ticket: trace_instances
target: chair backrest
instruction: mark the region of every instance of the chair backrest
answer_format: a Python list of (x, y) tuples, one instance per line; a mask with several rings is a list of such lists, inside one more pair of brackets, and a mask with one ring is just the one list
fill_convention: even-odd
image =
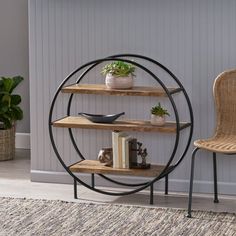
[(216, 127), (216, 131), (215, 135), (220, 135), (225, 134), (232, 135), (236, 135), (236, 69), (232, 70), (226, 71), (217, 76), (214, 83), (213, 90), (216, 108), (217, 122)]

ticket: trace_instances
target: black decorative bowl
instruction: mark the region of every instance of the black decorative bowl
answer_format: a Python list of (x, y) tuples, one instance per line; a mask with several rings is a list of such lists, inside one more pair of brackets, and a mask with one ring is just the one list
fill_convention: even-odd
[(97, 123), (111, 123), (121, 116), (125, 114), (125, 112), (120, 113), (118, 114), (104, 115), (92, 114), (84, 113), (81, 112), (77, 114), (86, 118), (92, 122)]

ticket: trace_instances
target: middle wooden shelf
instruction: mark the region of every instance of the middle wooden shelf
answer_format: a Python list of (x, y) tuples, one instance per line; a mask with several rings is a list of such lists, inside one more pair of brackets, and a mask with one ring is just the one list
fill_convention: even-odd
[[(86, 119), (86, 118), (74, 116), (69, 116), (62, 118), (52, 122), (53, 127), (70, 128), (76, 128), (91, 129), (110, 130), (129, 131), (150, 132), (155, 132), (174, 133), (177, 131), (177, 127), (176, 122), (168, 122), (163, 126), (156, 126), (151, 124), (150, 121), (144, 120), (118, 120), (112, 123), (94, 123)], [(190, 126), (190, 123), (186, 122), (180, 122), (180, 130), (184, 129)]]

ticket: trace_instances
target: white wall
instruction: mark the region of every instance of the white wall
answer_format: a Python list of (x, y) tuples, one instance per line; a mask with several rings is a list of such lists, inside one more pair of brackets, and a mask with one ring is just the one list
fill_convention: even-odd
[[(214, 128), (214, 112), (212, 96), (212, 84), (217, 74), (226, 69), (234, 67), (236, 62), (236, 26), (236, 2), (232, 0), (225, 1), (219, 0), (208, 0), (204, 1), (196, 0), (170, 0), (164, 1), (158, 0), (129, 0), (120, 2), (113, 0), (88, 1), (84, 0), (30, 0), (30, 79), (31, 109), (32, 181), (43, 181), (67, 182), (71, 179), (65, 175), (51, 148), (48, 132), (48, 120), (49, 104), (56, 89), (65, 76), (81, 64), (91, 60), (114, 54), (127, 52), (146, 55), (159, 61), (169, 68), (178, 77), (185, 87), (191, 99), (194, 111), (195, 121), (194, 138), (211, 136)], [(84, 96), (78, 95), (74, 104), (74, 114), (80, 110), (95, 113), (107, 113), (125, 111), (130, 118), (149, 118), (149, 109), (158, 100), (146, 98), (131, 98), (92, 96), (88, 95)], [(173, 135), (143, 134), (135, 134), (148, 146), (149, 160), (153, 163), (164, 163), (168, 157), (173, 140)], [(77, 141), (82, 151), (88, 159), (96, 158), (98, 150), (102, 147), (110, 145), (110, 132), (79, 130), (77, 134)], [(236, 159), (232, 157), (227, 157), (219, 160), (219, 192), (236, 194), (235, 182), (236, 175), (234, 170), (236, 166)], [(202, 192), (211, 192), (213, 188), (212, 183), (212, 164), (210, 156), (201, 151), (201, 157), (197, 158), (196, 171), (197, 184), (194, 190)], [(191, 147), (183, 163), (170, 175), (170, 189), (177, 191), (187, 191), (189, 178)], [(77, 160), (75, 153), (70, 144), (66, 130), (55, 130), (57, 144), (60, 152), (68, 165)], [(65, 106), (68, 95), (62, 95), (59, 100), (56, 107), (55, 118), (65, 115)], [(181, 97), (176, 96), (175, 100), (182, 115), (181, 119), (187, 119), (186, 107)], [(153, 84), (153, 80), (139, 72), (136, 80), (137, 84)], [(88, 83), (97, 80), (103, 83), (100, 73), (89, 75)], [(162, 103), (169, 107), (169, 102), (161, 98)], [(162, 79), (167, 80), (166, 75), (160, 74)], [(157, 188), (162, 188), (161, 184), (157, 184)], [(185, 146), (181, 142), (180, 149)]]
[(25, 79), (19, 86), (16, 90), (22, 97), (22, 101), (21, 106), (23, 110), (24, 114), (23, 120), (17, 122), (17, 132), (22, 133), (30, 133), (29, 98), (29, 78), (28, 45), (28, 0), (6, 0), (8, 1), (1, 0), (0, 3), (0, 76), (10, 76), (20, 75), (24, 77)]

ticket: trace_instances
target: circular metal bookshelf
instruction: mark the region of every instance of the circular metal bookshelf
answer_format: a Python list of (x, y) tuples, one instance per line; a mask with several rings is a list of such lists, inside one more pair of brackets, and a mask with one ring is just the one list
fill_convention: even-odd
[[(118, 196), (127, 195), (135, 193), (145, 189), (150, 186), (151, 190), (151, 198), (150, 202), (153, 203), (153, 184), (164, 177), (166, 178), (166, 194), (168, 191), (168, 174), (174, 170), (181, 162), (185, 156), (190, 145), (191, 140), (193, 132), (193, 121), (194, 121), (192, 108), (190, 100), (186, 91), (183, 86), (179, 80), (170, 70), (160, 63), (150, 58), (141, 55), (131, 54), (119, 54), (96, 60), (87, 63), (81, 66), (68, 75), (62, 82), (57, 89), (52, 101), (49, 113), (49, 118), (48, 122), (49, 128), (49, 133), (52, 146), (57, 158), (66, 171), (71, 175), (74, 180), (74, 191), (77, 191), (76, 186), (77, 182), (86, 187), (92, 190), (100, 193), (109, 195)], [(131, 190), (122, 192), (114, 192), (102, 190), (95, 187), (94, 182), (94, 174), (92, 174), (92, 184), (90, 185), (81, 180), (75, 173), (70, 170), (70, 166), (67, 166), (64, 161), (58, 150), (55, 140), (53, 129), (53, 122), (52, 118), (56, 101), (60, 92), (67, 82), (76, 74), (83, 70), (76, 82), (77, 85), (82, 81), (87, 73), (103, 62), (109, 62), (112, 61), (121, 61), (125, 62), (130, 63), (144, 71), (149, 75), (159, 84), (166, 94), (171, 104), (174, 111), (176, 126), (176, 131), (175, 140), (172, 152), (169, 159), (166, 164), (163, 170), (155, 177), (151, 180), (147, 182), (137, 183), (126, 183), (115, 180), (103, 174), (97, 174), (108, 181), (112, 182), (119, 185), (136, 188)], [(176, 155), (176, 152), (179, 145), (181, 126), (180, 128), (180, 123), (178, 111), (174, 100), (172, 96), (175, 93), (171, 93), (161, 79), (150, 70), (146, 67), (141, 64), (126, 58), (137, 58), (149, 62), (165, 71), (175, 82), (178, 86), (178, 92), (182, 92), (186, 101), (189, 114), (189, 132), (187, 141), (182, 153), (176, 162), (172, 163)], [(85, 160), (86, 159), (81, 152), (78, 147), (75, 140), (72, 128), (68, 128), (69, 136), (72, 143), (77, 153), (81, 160)], [(71, 105), (75, 94), (71, 93), (68, 101), (67, 108), (67, 116), (70, 116), (71, 112)], [(78, 195), (75, 193), (75, 197)]]

